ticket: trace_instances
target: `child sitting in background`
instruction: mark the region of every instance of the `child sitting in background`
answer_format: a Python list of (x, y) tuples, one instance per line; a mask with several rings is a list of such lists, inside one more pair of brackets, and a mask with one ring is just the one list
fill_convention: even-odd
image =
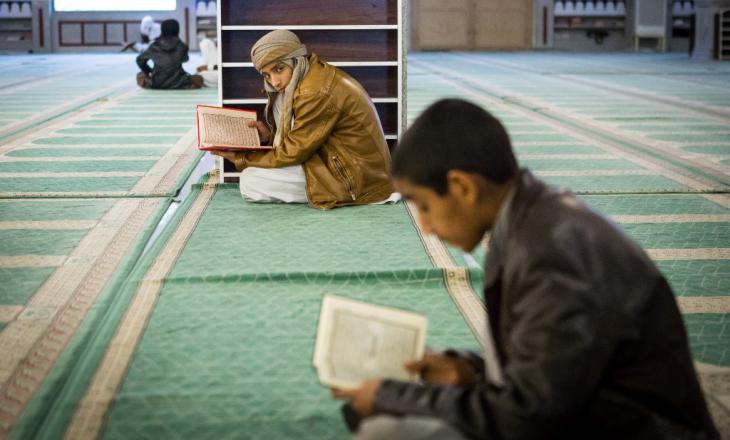
[[(137, 83), (140, 87), (158, 89), (176, 89), (199, 88), (203, 86), (203, 78), (199, 75), (190, 75), (183, 69), (182, 64), (188, 60), (188, 46), (179, 39), (179, 23), (173, 19), (162, 21), (161, 28), (161, 36), (151, 44), (148, 49), (137, 57), (136, 62), (142, 71), (137, 74)], [(154, 65), (151, 69), (148, 64), (149, 59), (153, 61)]]
[(375, 106), (364, 88), (347, 73), (311, 54), (294, 33), (283, 29), (277, 29), (266, 34), (255, 43), (251, 50), (251, 59), (256, 70), (261, 74), (268, 99), (262, 121), (250, 121), (249, 126), (257, 128), (263, 145), (273, 145), (273, 149), (265, 152), (211, 151), (233, 163), (240, 173), (240, 191), (245, 200), (261, 202), (307, 203), (319, 209), (330, 209), (338, 206), (371, 204), (394, 201), (393, 188), (387, 172), (390, 161), (390, 154)]
[(218, 53), (216, 44), (212, 39), (206, 38), (201, 40), (199, 44), (200, 51), (205, 63), (197, 67), (196, 71), (203, 78), (205, 87), (217, 87), (218, 83)]
[(135, 52), (143, 52), (161, 35), (161, 28), (160, 23), (155, 22), (152, 16), (145, 16), (142, 20), (140, 26), (140, 33), (141, 41), (129, 42), (122, 42), (123, 47), (121, 51), (124, 52), (128, 50), (132, 50)]

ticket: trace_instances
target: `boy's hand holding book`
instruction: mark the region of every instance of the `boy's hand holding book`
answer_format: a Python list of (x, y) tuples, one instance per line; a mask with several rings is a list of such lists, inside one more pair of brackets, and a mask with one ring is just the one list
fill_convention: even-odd
[(405, 367), (409, 372), (418, 374), (423, 382), (427, 383), (443, 385), (471, 385), (479, 382), (479, 378), (469, 363), (463, 359), (457, 357), (440, 354), (427, 354), (422, 360), (407, 363)]
[[(457, 357), (440, 354), (428, 354), (420, 360), (406, 363), (403, 369), (414, 374), (418, 374), (422, 382), (441, 385), (471, 385), (478, 382), (479, 378), (467, 361)], [(362, 382), (357, 388), (346, 389), (331, 387), (332, 395), (335, 399), (348, 401), (351, 407), (357, 412), (360, 417), (366, 417), (372, 415), (374, 406), (374, 399), (382, 380), (378, 379), (370, 379)]]
[(372, 415), (374, 411), (374, 402), (377, 391), (382, 381), (378, 379), (370, 379), (363, 382), (359, 387), (351, 389), (331, 388), (332, 396), (336, 399), (348, 401), (351, 407), (357, 412), (360, 417), (366, 417)]
[(271, 132), (267, 126), (261, 121), (249, 121), (247, 125), (252, 128), (255, 127), (259, 134), (260, 140), (262, 145), (268, 144), (271, 140)]
[[(217, 153), (221, 151), (249, 151), (272, 150), (273, 146), (263, 145), (267, 143), (271, 136), (270, 130), (260, 121), (256, 121), (256, 112), (240, 109), (198, 105), (197, 110), (198, 150), (213, 151)], [(236, 155), (217, 154), (230, 160)]]

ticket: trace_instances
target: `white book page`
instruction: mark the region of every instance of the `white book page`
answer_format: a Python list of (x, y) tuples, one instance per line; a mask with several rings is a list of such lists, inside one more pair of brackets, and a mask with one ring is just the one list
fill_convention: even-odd
[(201, 147), (260, 147), (260, 140), (256, 127), (248, 127), (248, 122), (257, 120), (255, 112), (249, 112), (218, 108), (198, 106), (198, 115), (199, 143)]
[(422, 359), (425, 349), (427, 322), (426, 316), (402, 310), (352, 300), (332, 295), (326, 295), (323, 300), (313, 362), (317, 370), (320, 381), (324, 386), (347, 388), (357, 387), (363, 380), (371, 378), (386, 378), (404, 380), (415, 380), (414, 376), (408, 373), (402, 366), (407, 362)]

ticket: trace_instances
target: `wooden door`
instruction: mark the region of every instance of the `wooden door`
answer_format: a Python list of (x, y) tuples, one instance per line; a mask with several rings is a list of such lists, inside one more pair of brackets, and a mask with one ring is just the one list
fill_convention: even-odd
[(532, 20), (533, 14), (532, 7), (532, 0), (476, 0), (475, 15), (475, 35), (474, 39), (475, 49), (490, 49), (523, 50), (532, 48)]
[(411, 43), (414, 50), (439, 50), (460, 49), (469, 50), (473, 45), (471, 18), (470, 18), (474, 0), (421, 0), (411, 3), (413, 10)]
[(412, 22), (411, 45), (414, 50), (474, 50), (495, 49), (520, 50), (532, 48), (532, 0), (419, 0), (411, 2), (412, 14)]

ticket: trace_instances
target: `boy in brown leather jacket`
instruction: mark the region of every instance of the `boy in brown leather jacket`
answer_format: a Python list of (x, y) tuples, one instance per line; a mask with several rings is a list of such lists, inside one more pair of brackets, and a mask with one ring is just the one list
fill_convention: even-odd
[(694, 369), (680, 312), (670, 286), (644, 251), (614, 225), (570, 194), (547, 186), (527, 170), (518, 168), (506, 131), (498, 120), (477, 106), (461, 100), (443, 100), (429, 107), (404, 135), (394, 154), (392, 173), (396, 188), (418, 207), (421, 229), (469, 252), (491, 231), (485, 266), (485, 302), (496, 352), (493, 362), (486, 365), (479, 354), (452, 352), (427, 356), (405, 367), (421, 375), (422, 383), (373, 379), (352, 390), (333, 390), (335, 397), (344, 399), (363, 419), (357, 439), (527, 439), (550, 438), (573, 439), (719, 439), (718, 433), (710, 417)]
[(240, 174), (240, 190), (244, 199), (260, 202), (308, 203), (313, 207), (326, 209), (347, 205), (356, 205), (383, 202), (391, 196), (393, 188), (388, 175), (390, 153), (373, 103), (362, 86), (345, 72), (319, 58), (316, 54), (308, 54), (306, 48), (295, 34), (286, 30), (276, 30), (267, 34), (255, 43), (251, 51), (251, 56), (254, 66), (263, 77), (268, 100), (263, 121), (250, 124), (257, 127), (264, 145), (273, 145), (275, 149), (264, 152), (212, 152), (234, 163)]

